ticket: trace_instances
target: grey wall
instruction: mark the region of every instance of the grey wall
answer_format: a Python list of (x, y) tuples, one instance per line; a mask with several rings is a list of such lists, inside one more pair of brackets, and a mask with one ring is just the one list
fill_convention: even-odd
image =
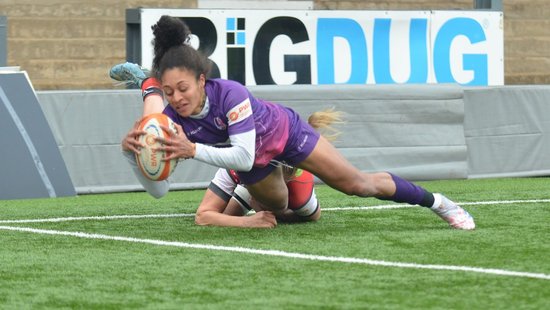
[(465, 115), (464, 132), (468, 147), (468, 174), (470, 178), (525, 176), (545, 176), (550, 175), (550, 86), (509, 86), (492, 88), (474, 88), (465, 90)]
[[(364, 171), (390, 171), (412, 180), (422, 180), (479, 177), (549, 175), (550, 162), (545, 155), (550, 153), (550, 104), (550, 86), (530, 87), (464, 88), (453, 85), (294, 85), (290, 86), (255, 86), (250, 89), (256, 96), (290, 106), (304, 117), (315, 111), (331, 107), (344, 112), (346, 123), (335, 126), (343, 133), (335, 145), (349, 161)], [(78, 193), (141, 190), (120, 152), (120, 141), (141, 113), (141, 99), (139, 90), (122, 90), (118, 91), (38, 91), (38, 97)], [(217, 169), (190, 159), (180, 163), (172, 177), (172, 187), (176, 189), (205, 187)]]

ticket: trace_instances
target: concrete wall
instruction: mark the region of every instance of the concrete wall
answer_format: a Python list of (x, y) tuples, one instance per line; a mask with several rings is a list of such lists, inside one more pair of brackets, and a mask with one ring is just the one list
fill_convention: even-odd
[[(20, 66), (27, 71), (36, 89), (41, 90), (68, 89), (113, 89), (113, 84), (107, 76), (107, 72), (111, 66), (126, 59), (125, 42), (125, 12), (126, 8), (149, 7), (197, 8), (197, 0), (122, 0), (118, 1), (106, 0), (1, 0), (0, 5), (0, 15), (6, 15), (8, 19), (8, 45), (7, 66)], [(505, 67), (505, 84), (550, 84), (550, 15), (550, 0), (514, 0), (504, 1)], [(371, 1), (357, 0), (351, 1), (315, 0), (315, 9), (367, 10), (442, 9), (473, 9), (475, 0), (456, 0), (448, 1), (426, 0), (375, 0)]]

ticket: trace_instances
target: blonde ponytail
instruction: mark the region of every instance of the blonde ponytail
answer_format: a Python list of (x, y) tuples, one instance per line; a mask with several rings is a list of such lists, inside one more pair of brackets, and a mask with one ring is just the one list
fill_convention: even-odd
[(336, 140), (341, 133), (336, 129), (331, 126), (331, 125), (339, 123), (343, 123), (342, 113), (341, 111), (337, 111), (333, 108), (329, 108), (324, 110), (315, 112), (310, 115), (308, 119), (308, 123), (315, 129), (321, 133), (327, 140), (332, 141)]

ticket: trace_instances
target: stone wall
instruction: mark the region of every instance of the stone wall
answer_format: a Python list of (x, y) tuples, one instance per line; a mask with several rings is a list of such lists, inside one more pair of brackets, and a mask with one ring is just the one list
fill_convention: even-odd
[[(36, 89), (42, 90), (57, 89), (113, 89), (113, 84), (107, 76), (107, 72), (111, 65), (125, 60), (125, 8), (150, 7), (197, 8), (197, 0), (150, 0), (146, 1), (128, 0), (115, 1), (111, 0), (1, 0), (0, 5), (0, 14), (8, 17), (7, 35), (8, 39), (7, 65), (18, 66), (27, 71)], [(504, 1), (505, 64), (505, 84), (550, 84), (550, 0), (520, 0)], [(395, 10), (412, 9), (416, 10), (433, 9), (473, 9), (474, 0), (451, 0), (447, 1), (427, 0), (371, 0), (341, 1), (315, 0), (315, 9), (384, 9)]]

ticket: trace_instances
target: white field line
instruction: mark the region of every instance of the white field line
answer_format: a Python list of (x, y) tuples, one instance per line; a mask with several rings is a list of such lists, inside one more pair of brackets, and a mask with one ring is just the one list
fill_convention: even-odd
[[(403, 208), (417, 208), (417, 205), (401, 204), (393, 204), (389, 205), (368, 206), (360, 207), (344, 207), (326, 208), (322, 208), (322, 211), (344, 211), (367, 210), (392, 209)], [(534, 199), (532, 200), (513, 200), (491, 201), (465, 202), (458, 202), (457, 204), (462, 206), (473, 205), (489, 205), (512, 204), (537, 203), (549, 203), (550, 199)]]
[(124, 215), (102, 216), (95, 216), (73, 217), (47, 218), (37, 219), (31, 219), (9, 220), (0, 220), (0, 224), (23, 223), (33, 223), (56, 222), (74, 221), (97, 220), (106, 220), (129, 219), (139, 219), (162, 218), (166, 218), (189, 217), (194, 217), (196, 214), (146, 214), (142, 215)]
[[(133, 215), (92, 216), (76, 217), (45, 218), (37, 219), (0, 220), (0, 224), (34, 223), (53, 222), (78, 221), (93, 220), (107, 220), (130, 219), (142, 219), (165, 218), (190, 217), (194, 217), (195, 214), (189, 213), (176, 213), (174, 214), (155, 214)], [(328, 211), (346, 211), (377, 210), (388, 209), (411, 208), (419, 208), (415, 205), (401, 204), (387, 204), (385, 205), (354, 207), (321, 208), (323, 212)], [(514, 200), (492, 201), (466, 202), (458, 203), (458, 204), (463, 206), (468, 205), (488, 205), (511, 204), (536, 203), (549, 203), (550, 199), (539, 199), (535, 200)]]
[(324, 256), (272, 250), (267, 250), (239, 247), (222, 246), (203, 244), (195, 244), (183, 242), (155, 240), (153, 239), (141, 239), (129, 237), (117, 236), (112, 236), (100, 234), (92, 234), (80, 232), (61, 231), (29, 228), (25, 227), (0, 226), (0, 230), (4, 230), (33, 233), (39, 234), (69, 236), (81, 238), (120, 241), (126, 242), (148, 244), (160, 246), (170, 246), (174, 247), (222, 251), (261, 255), (289, 258), (317, 261), (360, 264), (377, 266), (420, 269), (469, 272), (505, 276), (530, 278), (550, 280), (550, 275), (541, 273), (522, 272), (499, 269), (446, 265), (424, 264), (393, 262), (360, 258), (331, 256)]

